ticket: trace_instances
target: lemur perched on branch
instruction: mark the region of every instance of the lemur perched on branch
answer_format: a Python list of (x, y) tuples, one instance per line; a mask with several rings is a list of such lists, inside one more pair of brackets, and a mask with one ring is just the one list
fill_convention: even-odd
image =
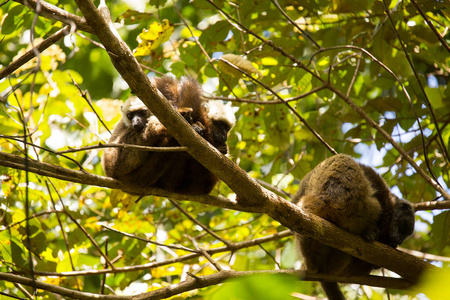
[[(104, 152), (102, 159), (102, 165), (106, 175), (120, 180), (132, 186), (155, 187), (182, 194), (208, 194), (213, 188), (218, 178), (186, 152), (153, 152), (127, 148), (107, 148)], [(222, 154), (227, 154), (228, 149), (226, 144), (228, 133), (234, 125), (235, 118), (231, 108), (218, 101), (210, 102), (209, 106), (203, 101), (201, 88), (193, 78), (184, 78), (180, 81), (168, 76), (154, 79), (156, 87), (189, 123), (197, 133), (219, 150)], [(170, 135), (165, 127), (148, 109), (143, 102), (136, 97), (130, 97), (122, 107), (122, 118), (116, 126), (109, 141), (111, 143), (161, 147), (172, 147), (179, 146), (178, 142)]]
[[(414, 232), (414, 210), (408, 201), (398, 198), (391, 193), (385, 182), (372, 168), (355, 162), (350, 156), (341, 154), (332, 157), (322, 162), (306, 175), (301, 183), (298, 191), (292, 200), (304, 210), (321, 217), (350, 232), (361, 236), (369, 241), (378, 241), (395, 248)], [(347, 276), (365, 275), (377, 267), (308, 237), (296, 234), (297, 245), (307, 270), (311, 272)], [(321, 282), (322, 288), (330, 300), (338, 300), (345, 299), (336, 282)]]

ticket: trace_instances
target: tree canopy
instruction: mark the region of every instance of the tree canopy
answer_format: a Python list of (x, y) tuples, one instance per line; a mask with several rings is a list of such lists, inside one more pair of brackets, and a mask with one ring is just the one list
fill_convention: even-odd
[[(305, 299), (305, 295), (324, 296), (317, 283), (318, 279), (358, 284), (341, 287), (348, 298), (392, 299), (426, 297), (433, 299), (450, 297), (449, 280), (450, 242), (450, 125), (450, 6), (443, 0), (414, 1), (365, 0), (313, 1), (279, 0), (263, 1), (173, 1), (7, 0), (0, 7), (0, 297), (47, 299), (269, 299)], [(416, 231), (397, 251), (379, 243), (370, 243), (302, 210), (289, 202), (303, 177), (324, 159), (343, 152), (376, 169), (396, 195), (410, 201), (416, 210)], [(144, 198), (128, 195), (124, 183), (104, 176), (99, 159), (115, 124), (121, 119), (120, 106), (132, 93), (138, 96), (191, 155), (222, 179), (209, 196), (187, 196), (156, 189), (143, 189)], [(228, 138), (229, 158), (220, 155), (205, 141), (188, 133), (192, 132), (148, 80), (165, 74), (194, 77), (202, 85), (206, 99), (223, 101), (233, 107), (237, 121)], [(309, 274), (301, 269), (301, 260), (296, 254), (292, 230), (384, 268), (374, 276), (342, 278), (325, 274)]]

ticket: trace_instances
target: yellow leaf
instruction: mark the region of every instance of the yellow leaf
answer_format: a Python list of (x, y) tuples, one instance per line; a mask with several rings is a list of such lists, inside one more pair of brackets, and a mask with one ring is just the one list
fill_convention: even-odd
[(278, 61), (275, 58), (271, 57), (265, 57), (261, 59), (261, 63), (264, 65), (269, 66), (274, 66), (278, 65)]
[(163, 276), (167, 275), (167, 273), (166, 269), (160, 267), (158, 268), (152, 268), (150, 271), (153, 278), (159, 278)]
[(53, 285), (57, 285), (56, 286), (60, 284), (61, 280), (61, 278), (57, 277), (44, 277), (42, 281), (45, 283)]
[(134, 51), (134, 56), (141, 56), (148, 55), (152, 52), (150, 51), (155, 49), (165, 42), (169, 40), (170, 37), (174, 31), (173, 25), (167, 20), (163, 20), (161, 24), (157, 22), (153, 22), (148, 29), (144, 29), (139, 35), (137, 39), (139, 43), (138, 47)]
[(0, 174), (0, 199), (2, 199), (2, 197), (8, 197), (11, 191), (12, 187), (13, 181), (11, 176), (7, 174)]
[(232, 54), (224, 54), (220, 59), (218, 64), (220, 69), (225, 73), (234, 77), (239, 78), (243, 77), (245, 75), (229, 64), (231, 64), (247, 73), (251, 74), (256, 73), (259, 77), (263, 77), (261, 73), (258, 69), (254, 67), (251, 61), (245, 59), (238, 55)]
[(113, 190), (111, 191), (110, 200), (113, 207), (117, 207), (119, 203), (121, 203), (124, 211), (128, 211), (129, 209), (134, 203), (138, 198), (138, 196), (128, 195), (130, 194), (125, 193), (120, 190)]
[(450, 282), (450, 269), (435, 269), (426, 271), (424, 275), (421, 279), (421, 283), (417, 288), (417, 290), (424, 294), (430, 299), (437, 300), (442, 299), (442, 300), (446, 299), (450, 299), (450, 289), (448, 286), (448, 282)]

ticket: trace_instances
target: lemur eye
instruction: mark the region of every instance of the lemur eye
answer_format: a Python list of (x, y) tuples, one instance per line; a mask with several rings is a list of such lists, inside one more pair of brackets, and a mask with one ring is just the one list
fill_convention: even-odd
[(129, 113), (126, 115), (129, 120), (131, 120), (133, 116), (133, 114), (131, 113)]

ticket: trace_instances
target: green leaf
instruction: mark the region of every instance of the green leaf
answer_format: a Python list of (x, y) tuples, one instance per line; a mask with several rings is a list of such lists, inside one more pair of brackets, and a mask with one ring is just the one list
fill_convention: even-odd
[(17, 31), (21, 28), (25, 21), (27, 15), (26, 12), (25, 6), (21, 5), (14, 5), (7, 13), (7, 15), (2, 24), (1, 29), (2, 34), (7, 35), (11, 34), (16, 31)]
[(449, 239), (450, 239), (450, 222), (449, 211), (444, 211), (433, 218), (434, 221), (432, 225), (432, 229), (433, 233), (432, 238), (438, 247), (439, 252), (443, 251), (444, 248), (447, 247)]
[(201, 44), (206, 44), (207, 47), (213, 43), (216, 43), (223, 42), (228, 35), (230, 31), (230, 24), (226, 21), (219, 21), (202, 32), (202, 33), (199, 40)]
[(299, 283), (298, 279), (293, 276), (283, 275), (257, 275), (253, 276), (249, 276), (238, 279), (230, 280), (222, 285), (205, 299), (210, 300), (223, 300), (234, 299), (247, 300), (262, 299), (266, 300), (289, 299), (291, 298), (291, 293), (295, 291)]
[(125, 24), (129, 25), (132, 24), (136, 24), (143, 23), (143, 22), (151, 20), (153, 13), (141, 12), (135, 10), (129, 9), (123, 13), (119, 16), (117, 18), (116, 22), (119, 22), (123, 20)]
[(439, 109), (445, 107), (449, 105), (449, 104), (448, 100), (447, 103), (444, 103), (443, 95), (440, 89), (434, 88), (425, 87), (425, 91), (430, 102), (434, 109)]
[(439, 269), (435, 268), (433, 269), (427, 270), (423, 276), (421, 283), (417, 290), (421, 291), (424, 294), (430, 299), (442, 299), (442, 300), (450, 298), (450, 288), (447, 283), (450, 282), (450, 271), (448, 268), (444, 269)]

